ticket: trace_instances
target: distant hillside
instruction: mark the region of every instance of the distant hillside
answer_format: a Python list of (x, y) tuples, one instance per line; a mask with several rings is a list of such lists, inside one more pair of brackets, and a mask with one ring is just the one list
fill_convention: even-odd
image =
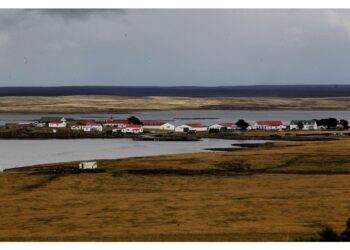
[(81, 95), (103, 95), (126, 96), (173, 96), (196, 97), (206, 97), (210, 96), (215, 97), (223, 97), (227, 96), (234, 97), (335, 97), (350, 96), (350, 85), (264, 85), (260, 86), (241, 86), (219, 87), (133, 87), (111, 86), (84, 86), (46, 87), (0, 87), (0, 96), (58, 96)]

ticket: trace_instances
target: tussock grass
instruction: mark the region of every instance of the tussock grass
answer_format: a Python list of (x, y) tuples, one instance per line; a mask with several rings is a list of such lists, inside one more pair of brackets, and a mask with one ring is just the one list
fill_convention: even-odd
[(350, 109), (349, 97), (296, 98), (250, 97), (178, 97), (163, 97), (158, 96), (138, 97), (102, 96), (90, 96), (78, 95), (80, 96), (41, 97), (33, 96), (19, 97), (0, 97), (0, 112), (4, 112), (47, 113), (72, 113), (101, 112), (109, 112), (133, 110), (163, 110), (186, 109), (230, 109), (234, 110), (245, 109), (275, 109), (285, 110), (292, 109)]
[[(257, 241), (286, 241), (308, 239), (316, 237), (321, 225), (328, 224), (336, 230), (341, 230), (345, 220), (349, 217), (350, 195), (350, 160), (349, 162), (350, 139), (342, 138), (336, 141), (314, 142), (277, 142), (271, 147), (251, 148), (233, 152), (205, 152), (201, 153), (132, 158), (119, 160), (97, 160), (104, 173), (71, 174), (67, 173), (51, 179), (49, 174), (42, 175), (33, 173), (48, 169), (72, 166), (77, 163), (50, 164), (34, 167), (20, 171), (0, 173), (0, 240), (101, 241)], [(215, 174), (220, 172), (224, 173), (231, 172), (231, 175)]]

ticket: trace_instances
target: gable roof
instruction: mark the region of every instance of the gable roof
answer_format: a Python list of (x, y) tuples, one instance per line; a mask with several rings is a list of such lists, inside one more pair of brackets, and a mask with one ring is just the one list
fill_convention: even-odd
[(143, 125), (146, 126), (161, 126), (167, 123), (167, 121), (142, 121)]
[(138, 124), (130, 124), (126, 126), (126, 128), (141, 129), (142, 127), (142, 125)]
[(219, 125), (226, 127), (239, 127), (234, 123), (220, 123)]
[(43, 123), (55, 121), (59, 121), (65, 118), (63, 117), (42, 117), (38, 120)]
[(256, 124), (260, 126), (269, 126), (274, 127), (281, 126), (283, 125), (282, 121), (256, 121)]
[(205, 126), (205, 128), (208, 126), (198, 123), (192, 123), (190, 124), (184, 124), (187, 126), (194, 128), (204, 128)]
[(56, 121), (50, 121), (47, 123), (54, 124), (62, 124), (66, 122), (62, 121), (58, 121), (60, 120)]

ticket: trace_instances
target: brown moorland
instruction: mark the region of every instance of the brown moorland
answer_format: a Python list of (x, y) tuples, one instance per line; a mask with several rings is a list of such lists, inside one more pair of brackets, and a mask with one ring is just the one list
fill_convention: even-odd
[(300, 98), (248, 97), (168, 97), (157, 96), (137, 97), (107, 96), (60, 96), (58, 97), (36, 96), (10, 97), (0, 97), (0, 112), (9, 113), (70, 113), (105, 112), (111, 112), (139, 110), (161, 110), (184, 109), (226, 109), (230, 110), (249, 109), (253, 110), (260, 109), (266, 110), (271, 109), (287, 110), (290, 109), (335, 109), (339, 110), (346, 109), (350, 109), (350, 97), (333, 97), (311, 98)]
[(346, 137), (334, 141), (314, 142), (275, 142), (273, 146), (244, 149), (232, 152), (208, 152), (202, 153), (133, 158), (118, 160), (98, 160), (99, 167), (104, 172), (92, 173), (70, 173), (70, 167), (76, 166), (77, 162), (44, 165), (8, 171), (0, 173), (0, 240), (5, 241), (17, 240), (22, 241), (284, 241), (307, 240), (315, 236), (323, 224), (328, 224), (337, 230), (343, 229), (345, 220), (350, 217), (350, 139)]

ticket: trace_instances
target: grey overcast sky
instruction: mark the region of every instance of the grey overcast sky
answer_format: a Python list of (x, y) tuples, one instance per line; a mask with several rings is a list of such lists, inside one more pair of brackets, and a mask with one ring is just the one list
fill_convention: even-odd
[(0, 14), (0, 86), (49, 86), (72, 85), (120, 85), (139, 86), (143, 85), (166, 86), (192, 85), (205, 86), (249, 85), (270, 84), (350, 84), (350, 10), (213, 10), (174, 10), (169, 9), (147, 10), (12, 10), (1, 9)]

